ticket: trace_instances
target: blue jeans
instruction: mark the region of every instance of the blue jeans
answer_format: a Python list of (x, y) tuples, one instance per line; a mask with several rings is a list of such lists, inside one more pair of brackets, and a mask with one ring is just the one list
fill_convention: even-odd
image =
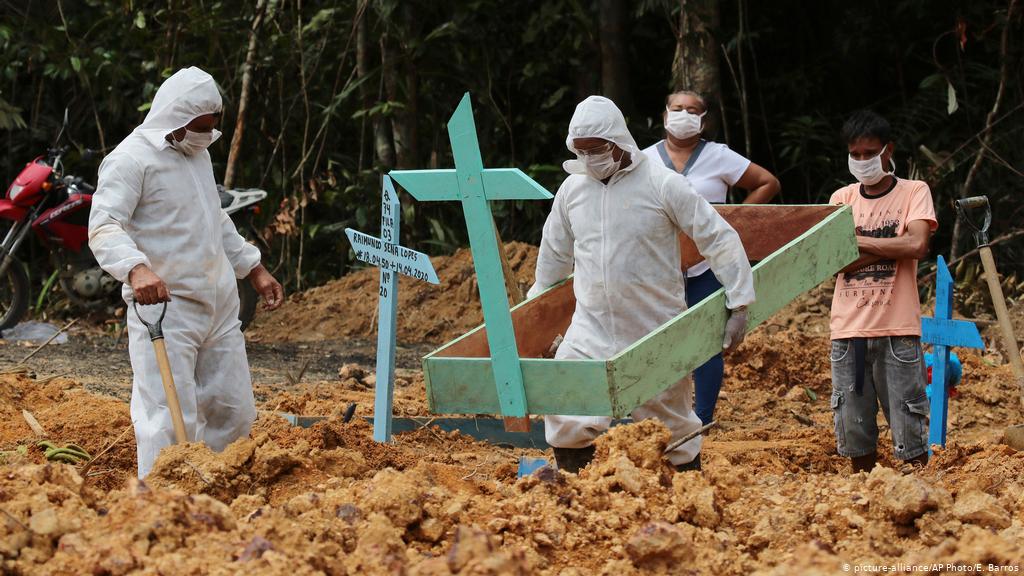
[[(694, 370), (695, 392), (695, 411), (703, 424), (707, 424), (713, 420), (714, 411), (722, 384), (724, 371), (724, 362), (721, 352), (713, 357), (701, 366)], [(686, 285), (686, 296), (687, 306), (692, 307), (722, 287), (710, 269), (695, 277), (687, 278)]]
[(865, 338), (863, 386), (858, 394), (856, 383), (857, 361), (854, 343), (849, 339), (833, 340), (830, 358), (832, 369), (832, 387), (831, 406), (833, 410), (837, 450), (840, 455), (853, 458), (875, 453), (879, 434), (876, 421), (879, 405), (889, 425), (895, 457), (902, 460), (911, 460), (927, 452), (929, 404), (925, 389), (925, 374), (919, 338), (915, 335)]

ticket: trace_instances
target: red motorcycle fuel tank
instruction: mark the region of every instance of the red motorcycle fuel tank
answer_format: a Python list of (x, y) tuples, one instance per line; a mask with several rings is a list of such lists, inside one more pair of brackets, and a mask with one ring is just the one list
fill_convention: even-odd
[(56, 245), (75, 252), (79, 252), (88, 240), (88, 221), (91, 205), (92, 194), (70, 194), (66, 201), (44, 212), (33, 222), (32, 227), (40, 238), (45, 242), (51, 245)]
[(38, 159), (27, 165), (16, 178), (7, 191), (7, 198), (17, 206), (29, 207), (37, 203), (42, 195), (47, 193), (43, 185), (47, 183), (53, 168), (38, 162)]

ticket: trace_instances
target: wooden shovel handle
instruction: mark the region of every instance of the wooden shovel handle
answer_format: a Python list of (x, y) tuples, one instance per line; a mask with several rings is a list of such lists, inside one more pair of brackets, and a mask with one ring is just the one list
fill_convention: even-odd
[(164, 340), (160, 338), (152, 341), (168, 406), (171, 412), (171, 416), (177, 444), (186, 443), (188, 440), (182, 412), (168, 358)]
[(1018, 383), (1021, 403), (1024, 407), (1024, 362), (1021, 357), (1020, 351), (999, 280), (995, 263), (991, 249), (987, 244), (979, 248), (979, 252), (982, 262), (985, 276), (990, 292), (993, 305), (1002, 334), (1008, 357)]

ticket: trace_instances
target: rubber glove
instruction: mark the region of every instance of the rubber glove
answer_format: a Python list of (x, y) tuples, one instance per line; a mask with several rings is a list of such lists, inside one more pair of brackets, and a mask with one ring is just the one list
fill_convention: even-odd
[(731, 311), (729, 318), (727, 321), (723, 343), (723, 350), (727, 352), (732, 352), (738, 347), (744, 338), (747, 327), (747, 312), (745, 307), (741, 307)]

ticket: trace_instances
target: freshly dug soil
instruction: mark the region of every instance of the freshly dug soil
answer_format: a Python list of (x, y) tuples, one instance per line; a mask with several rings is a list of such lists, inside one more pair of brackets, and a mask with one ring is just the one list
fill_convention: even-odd
[[(950, 446), (925, 468), (906, 475), (884, 466), (858, 475), (822, 471), (780, 472), (741, 452), (708, 454), (703, 472), (676, 473), (659, 457), (669, 436), (663, 425), (652, 421), (615, 428), (599, 440), (596, 460), (577, 476), (544, 469), (525, 479), (514, 479), (511, 454), (479, 446), (459, 436), (432, 440), (429, 430), (391, 447), (372, 444), (367, 424), (322, 423), (309, 430), (282, 428), (278, 421), (260, 419), (254, 439), (239, 440), (220, 455), (195, 444), (165, 450), (149, 479), (106, 494), (89, 487), (70, 465), (19, 464), (0, 477), (0, 499), (6, 516), (0, 547), (5, 572), (28, 574), (89, 573), (425, 574), (679, 574), (680, 565), (695, 573), (740, 574), (838, 573), (842, 564), (947, 563), (1018, 565), (1024, 560), (1024, 454), (994, 443)], [(471, 465), (455, 458), (467, 448), (492, 456)], [(785, 441), (774, 448), (781, 458), (791, 455)]]
[[(366, 268), (320, 286), (291, 296), (280, 309), (267, 313), (260, 311), (246, 336), (254, 341), (283, 342), (317, 341), (325, 339), (375, 338), (379, 293), (379, 272), (377, 268)], [(462, 335), (483, 322), (472, 256), (468, 249), (460, 249), (453, 255), (430, 258), (440, 281), (439, 286), (406, 278), (400, 278), (398, 291), (397, 340), (404, 343), (443, 343)], [(531, 245), (512, 241), (505, 246), (510, 266), (523, 293), (533, 284), (538, 249)]]
[[(721, 423), (704, 442), (702, 471), (677, 473), (660, 458), (669, 434), (657, 421), (617, 427), (599, 439), (595, 461), (575, 476), (544, 468), (524, 479), (515, 478), (519, 457), (551, 457), (539, 451), (505, 449), (426, 426), (386, 444), (373, 443), (371, 426), (359, 417), (345, 424), (339, 414), (353, 401), (360, 417), (372, 414), (374, 380), (371, 366), (350, 363), (337, 366), (337, 376), (297, 383), (302, 377), (257, 386), (260, 412), (251, 434), (218, 454), (197, 443), (165, 449), (146, 481), (135, 480), (135, 445), (129, 432), (82, 475), (83, 466), (47, 463), (20, 411), (30, 409), (53, 442), (80, 444), (95, 456), (130, 424), (126, 402), (87, 391), (69, 378), (37, 379), (28, 373), (0, 374), (0, 572), (15, 574), (344, 574), (473, 575), (792, 574), (841, 574), (844, 565), (944, 564), (1019, 566), (1024, 562), (1024, 454), (1000, 443), (1003, 429), (1022, 420), (1010, 367), (996, 364), (996, 356), (962, 352), (965, 377), (950, 405), (949, 444), (923, 468), (907, 468), (892, 459), (888, 428), (880, 417), (880, 464), (871, 473), (849, 474), (849, 461), (835, 454), (830, 397), (826, 285), (787, 307), (749, 337), (727, 361), (727, 376), (716, 416)], [(417, 370), (398, 371), (396, 414), (428, 416), (422, 375)], [(330, 417), (308, 429), (289, 426), (275, 411)], [(430, 319), (410, 323), (425, 334)]]

